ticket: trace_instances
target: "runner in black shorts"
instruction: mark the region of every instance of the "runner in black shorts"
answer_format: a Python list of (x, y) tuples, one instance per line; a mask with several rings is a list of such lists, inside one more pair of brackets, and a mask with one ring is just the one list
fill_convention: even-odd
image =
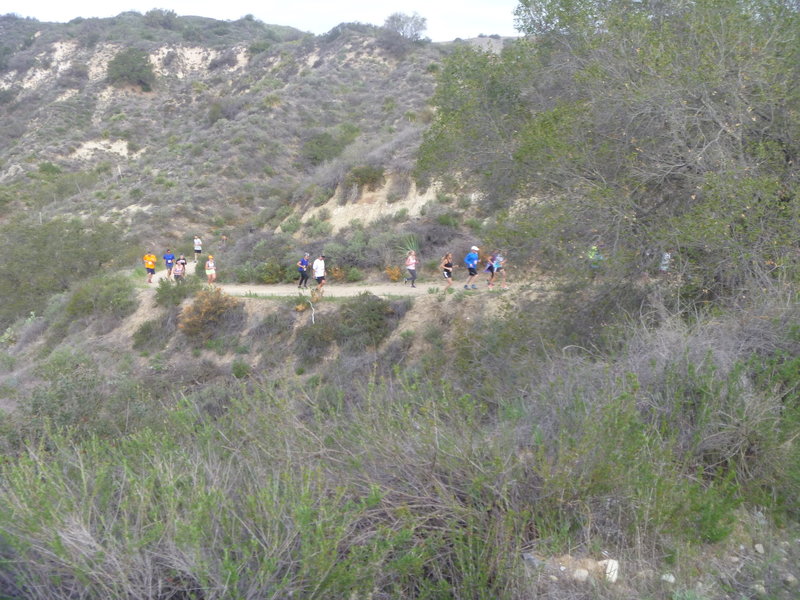
[(495, 255), (493, 254), (488, 258), (485, 270), (485, 272), (489, 273), (488, 286), (491, 290), (493, 287), (496, 269), (495, 266)]
[(444, 289), (445, 292), (451, 287), (452, 283), (452, 278), (454, 265), (453, 264), (452, 253), (446, 253), (442, 258), (440, 265), (441, 270), (442, 268), (442, 273), (447, 283)]

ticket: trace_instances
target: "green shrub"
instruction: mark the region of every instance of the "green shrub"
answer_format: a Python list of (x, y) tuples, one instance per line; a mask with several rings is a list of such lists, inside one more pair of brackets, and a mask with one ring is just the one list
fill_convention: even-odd
[(305, 223), (305, 228), (309, 235), (309, 236), (317, 238), (326, 237), (330, 235), (333, 230), (333, 225), (330, 223), (318, 218), (313, 218)]
[(235, 360), (231, 366), (231, 372), (234, 377), (238, 379), (242, 379), (248, 377), (251, 372), (251, 368), (249, 364), (241, 360)]
[(141, 324), (133, 334), (133, 348), (140, 351), (151, 351), (158, 350), (165, 346), (177, 329), (177, 309), (173, 309), (161, 318), (146, 321)]
[(450, 213), (446, 213), (437, 216), (436, 219), (437, 223), (444, 226), (456, 228), (459, 224), (459, 220), (457, 215)]
[(330, 347), (336, 339), (337, 335), (337, 329), (334, 316), (327, 316), (324, 318), (318, 317), (315, 323), (306, 325), (297, 329), (294, 344), (294, 351), (300, 360), (307, 361), (316, 361), (322, 358), (327, 354)]
[(156, 320), (149, 320), (141, 324), (133, 334), (133, 349), (142, 350), (148, 346), (153, 345), (152, 341), (160, 330), (160, 323)]
[(265, 52), (269, 50), (273, 43), (272, 41), (268, 40), (259, 40), (251, 43), (248, 47), (248, 53), (252, 56)]
[(272, 284), (284, 282), (285, 274), (284, 267), (274, 259), (270, 259), (261, 265), (258, 270), (258, 281), (265, 284)]
[(343, 347), (347, 351), (351, 353), (361, 352), (368, 348), (375, 348), (390, 332), (389, 318), (394, 314), (394, 309), (389, 302), (370, 293), (364, 292), (344, 303), (337, 313), (336, 339)]
[(365, 277), (362, 271), (356, 267), (350, 267), (346, 272), (346, 281), (350, 283), (358, 282), (364, 280)]
[(156, 289), (156, 304), (163, 306), (175, 306), (179, 305), (187, 298), (195, 294), (201, 287), (201, 282), (199, 278), (195, 277), (185, 277), (183, 281), (177, 282), (161, 278)]
[(355, 140), (360, 130), (355, 125), (345, 124), (336, 131), (332, 133), (327, 131), (314, 135), (304, 143), (300, 153), (302, 158), (312, 165), (318, 165), (326, 161), (332, 160), (341, 154), (345, 148)]
[(142, 410), (146, 394), (138, 383), (133, 382), (114, 370), (103, 367), (104, 361), (82, 352), (69, 349), (58, 349), (44, 362), (37, 366), (38, 383), (31, 391), (19, 400), (19, 431), (32, 441), (46, 435), (48, 428), (68, 429), (75, 439), (85, 436), (118, 436), (125, 431), (131, 431), (150, 417)]
[(133, 284), (127, 276), (113, 274), (111, 275), (98, 275), (76, 285), (69, 297), (65, 310), (69, 317), (78, 318), (101, 314), (122, 318), (134, 312), (138, 304)]
[(305, 142), (301, 150), (301, 156), (313, 165), (317, 165), (336, 157), (343, 151), (345, 144), (343, 140), (335, 138), (330, 132), (324, 132), (314, 136)]
[[(33, 311), (41, 314), (51, 295), (66, 291), (83, 279), (96, 273), (99, 265), (106, 264), (110, 257), (124, 256), (130, 246), (117, 227), (101, 222), (87, 223), (77, 219), (54, 218), (41, 224), (37, 222), (11, 222), (0, 227), (0, 242), (4, 248), (4, 259), (0, 264), (0, 294), (3, 298), (0, 308), (0, 325), (7, 326), (17, 318)], [(54, 258), (69, 256), (69, 266)], [(91, 290), (85, 290), (87, 301), (91, 302)], [(108, 283), (112, 288), (123, 283)], [(118, 298), (120, 308), (124, 303), (123, 298)], [(105, 286), (101, 278), (98, 282), (101, 286)], [(104, 311), (111, 307), (107, 303)], [(24, 271), (24, 278), (18, 275)]]
[(465, 224), (473, 233), (480, 234), (483, 229), (483, 224), (481, 220), (476, 218), (470, 218), (465, 220)]
[(349, 172), (345, 180), (345, 184), (349, 186), (356, 186), (360, 188), (364, 187), (371, 190), (376, 188), (383, 184), (384, 180), (384, 169), (381, 167), (366, 165), (365, 166), (355, 167)]
[(41, 174), (46, 175), (57, 175), (62, 173), (61, 169), (57, 166), (50, 162), (39, 163), (38, 169)]
[(281, 223), (281, 231), (285, 233), (290, 235), (295, 233), (301, 228), (301, 223), (299, 217), (293, 215)]
[(116, 86), (137, 85), (144, 91), (150, 91), (155, 81), (155, 75), (148, 55), (145, 51), (133, 48), (129, 48), (120, 51), (108, 64), (107, 71), (107, 79), (109, 83)]

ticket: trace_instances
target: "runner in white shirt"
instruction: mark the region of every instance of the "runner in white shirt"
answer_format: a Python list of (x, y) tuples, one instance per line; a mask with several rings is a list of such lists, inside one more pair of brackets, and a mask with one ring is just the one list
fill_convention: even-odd
[(199, 236), (195, 235), (193, 240), (194, 254), (194, 262), (196, 263), (199, 255), (202, 253), (202, 242)]
[(312, 268), (317, 284), (316, 291), (320, 291), (325, 284), (325, 255), (320, 255), (313, 263)]

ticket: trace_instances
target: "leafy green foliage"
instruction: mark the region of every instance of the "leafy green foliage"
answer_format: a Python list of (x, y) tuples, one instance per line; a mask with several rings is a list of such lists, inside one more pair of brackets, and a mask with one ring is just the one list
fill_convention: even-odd
[(348, 283), (352, 283), (361, 281), (365, 279), (365, 275), (361, 270), (356, 267), (351, 267), (346, 270), (346, 280)]
[(345, 353), (354, 354), (370, 349), (375, 349), (391, 331), (397, 310), (391, 303), (365, 291), (352, 299), (347, 300), (335, 313), (318, 318), (314, 324), (308, 324), (298, 330), (295, 342), (295, 349), (301, 357), (314, 360), (324, 356), (335, 341)]
[(147, 396), (144, 391), (120, 373), (103, 368), (102, 363), (85, 352), (68, 349), (59, 349), (37, 367), (38, 380), (36, 387), (19, 399), (19, 414), (16, 420), (19, 434), (34, 444), (55, 429), (68, 429), (75, 439), (94, 436), (116, 436), (147, 421), (144, 402)]
[(150, 91), (156, 79), (148, 54), (142, 50), (134, 48), (128, 48), (117, 53), (113, 59), (109, 62), (107, 70), (107, 79), (109, 83), (116, 86), (133, 85), (139, 86), (144, 91)]
[[(514, 241), (523, 251), (553, 256), (571, 254), (599, 239), (612, 240), (617, 276), (631, 277), (645, 269), (646, 255), (670, 245), (682, 253), (692, 282), (683, 298), (692, 301), (731, 296), (744, 280), (764, 278), (772, 265), (785, 264), (793, 250), (789, 240), (798, 238), (795, 199), (799, 190), (789, 168), (800, 150), (794, 132), (799, 132), (795, 34), (799, 14), (785, 3), (693, 2), (658, 9), (647, 3), (544, 0), (521, 3), (518, 14), (522, 28), (538, 37), (514, 44), (497, 57), (466, 48), (451, 55), (440, 75), (435, 101), (437, 115), (421, 149), (417, 175), (423, 185), (434, 172), (447, 182), (453, 168), (484, 191), (487, 207), (505, 208), (518, 196), (547, 195), (550, 200), (515, 207), (514, 215), (503, 215), (496, 225), (520, 232), (519, 221), (550, 224), (536, 227), (536, 242), (526, 246), (518, 235)], [(722, 238), (732, 227), (735, 233), (727, 243)]]
[(345, 148), (355, 140), (359, 133), (359, 129), (355, 126), (346, 123), (333, 132), (325, 131), (314, 135), (304, 143), (301, 152), (301, 157), (312, 165), (318, 165), (326, 161), (332, 160), (341, 154)]
[(166, 279), (159, 280), (156, 290), (156, 303), (161, 306), (176, 306), (180, 304), (187, 298), (195, 294), (201, 287), (201, 280), (197, 277), (185, 277), (183, 281), (177, 282)]
[(231, 366), (231, 373), (236, 379), (241, 379), (245, 378), (249, 376), (251, 372), (251, 366), (246, 362), (242, 360), (235, 360)]
[(393, 32), (406, 39), (413, 41), (419, 41), (427, 26), (427, 20), (415, 12), (411, 15), (400, 13), (394, 13), (387, 17), (383, 25), (386, 30)]
[(174, 333), (177, 327), (177, 321), (175, 312), (169, 312), (166, 316), (162, 318), (145, 321), (137, 328), (133, 335), (133, 348), (140, 351), (153, 351), (162, 348), (169, 340)]
[(384, 169), (380, 167), (368, 165), (354, 167), (348, 174), (345, 180), (345, 184), (351, 186), (363, 187), (369, 190), (374, 189), (383, 184), (384, 180)]
[(5, 225), (0, 230), (5, 257), (0, 266), (0, 294), (4, 299), (0, 311), (0, 322), (9, 323), (19, 316), (29, 314), (31, 310), (40, 314), (51, 295), (68, 290), (73, 284), (94, 273), (120, 252), (125, 253), (126, 243), (121, 241), (121, 232), (111, 224), (100, 222), (89, 224), (76, 219), (54, 219), (40, 225), (22, 221)]
[(70, 317), (77, 318), (103, 314), (120, 319), (134, 312), (138, 304), (133, 284), (129, 277), (113, 274), (107, 275), (103, 274), (93, 277), (77, 284), (71, 293), (64, 312)]
[(177, 14), (173, 10), (157, 9), (151, 9), (144, 14), (144, 20), (147, 25), (151, 27), (156, 27), (171, 30), (176, 28), (178, 24)]

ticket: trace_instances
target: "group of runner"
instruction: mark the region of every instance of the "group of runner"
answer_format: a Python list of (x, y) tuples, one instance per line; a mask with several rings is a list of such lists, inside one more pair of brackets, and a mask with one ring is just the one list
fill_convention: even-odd
[[(499, 274), (502, 280), (502, 289), (508, 289), (506, 278), (505, 259), (502, 252), (498, 250), (488, 256), (485, 261), (484, 273), (488, 274), (487, 284), (490, 290), (494, 287), (495, 278)], [(475, 280), (478, 275), (478, 266), (480, 262), (480, 249), (476, 246), (472, 246), (469, 253), (465, 256), (464, 261), (469, 275), (463, 289), (478, 289)], [(416, 250), (408, 250), (405, 261), (405, 266), (408, 276), (404, 278), (404, 284), (416, 289), (417, 269), (419, 262)], [(441, 258), (439, 267), (446, 282), (444, 290), (448, 290), (452, 286), (453, 276), (453, 271), (456, 267), (453, 261), (452, 253), (447, 253)], [(325, 254), (320, 254), (310, 267), (317, 282), (316, 291), (321, 290), (325, 284), (326, 277), (325, 270)], [(308, 288), (310, 254), (306, 251), (303, 256), (296, 264), (299, 274), (298, 290)]]
[[(315, 290), (320, 291), (324, 287), (326, 280), (325, 254), (321, 254), (311, 263), (310, 267), (317, 283)], [(302, 258), (296, 264), (300, 276), (298, 285), (298, 289), (308, 289), (310, 253), (305, 252)]]
[[(177, 259), (174, 254), (168, 247), (162, 257), (163, 258), (167, 274), (167, 279), (172, 279), (177, 283), (182, 282), (187, 274), (187, 267), (188, 261), (182, 253)], [(142, 257), (147, 275), (147, 283), (152, 283), (152, 278), (155, 273), (157, 258), (151, 250), (147, 250), (146, 254)], [(208, 284), (213, 284), (216, 280), (216, 267), (213, 255), (209, 255), (204, 265)], [(200, 237), (195, 235), (193, 239), (194, 263), (197, 263), (199, 258), (202, 253), (202, 241)]]
[[(308, 289), (309, 276), (312, 271), (317, 284), (315, 290), (320, 292), (326, 283), (326, 274), (325, 255), (321, 254), (311, 263), (310, 253), (306, 251), (296, 265), (299, 276), (298, 289)], [(493, 289), (496, 276), (501, 275), (502, 289), (507, 289), (505, 262), (502, 252), (498, 250), (489, 255), (485, 260), (484, 273), (488, 274), (487, 282), (489, 289)], [(168, 278), (178, 283), (184, 279), (188, 261), (182, 253), (177, 259), (168, 247), (163, 256)], [(463, 289), (477, 289), (475, 282), (481, 260), (479, 255), (480, 249), (473, 245), (463, 260), (469, 274)], [(412, 288), (416, 287), (418, 261), (416, 250), (408, 250), (404, 264), (409, 276), (404, 278), (404, 284), (410, 284)], [(454, 269), (453, 254), (448, 252), (440, 260), (439, 267), (446, 282), (445, 291), (452, 286)], [(152, 283), (152, 278), (155, 273), (157, 256), (149, 249), (143, 257), (148, 283)], [(212, 285), (216, 280), (216, 265), (213, 254), (208, 256), (204, 266), (208, 284)], [(202, 253), (202, 239), (195, 234), (193, 241), (194, 262), (195, 264)]]
[[(485, 259), (483, 272), (488, 275), (487, 283), (489, 289), (493, 289), (496, 276), (500, 275), (502, 289), (508, 289), (506, 277), (506, 261), (501, 250), (496, 250)], [(468, 272), (468, 276), (463, 289), (477, 289), (475, 282), (478, 276), (478, 269), (481, 262), (479, 247), (473, 245), (465, 256), (464, 263)], [(446, 281), (445, 292), (451, 287), (453, 279), (453, 271), (456, 267), (453, 261), (452, 253), (446, 253), (442, 258), (439, 266)]]

